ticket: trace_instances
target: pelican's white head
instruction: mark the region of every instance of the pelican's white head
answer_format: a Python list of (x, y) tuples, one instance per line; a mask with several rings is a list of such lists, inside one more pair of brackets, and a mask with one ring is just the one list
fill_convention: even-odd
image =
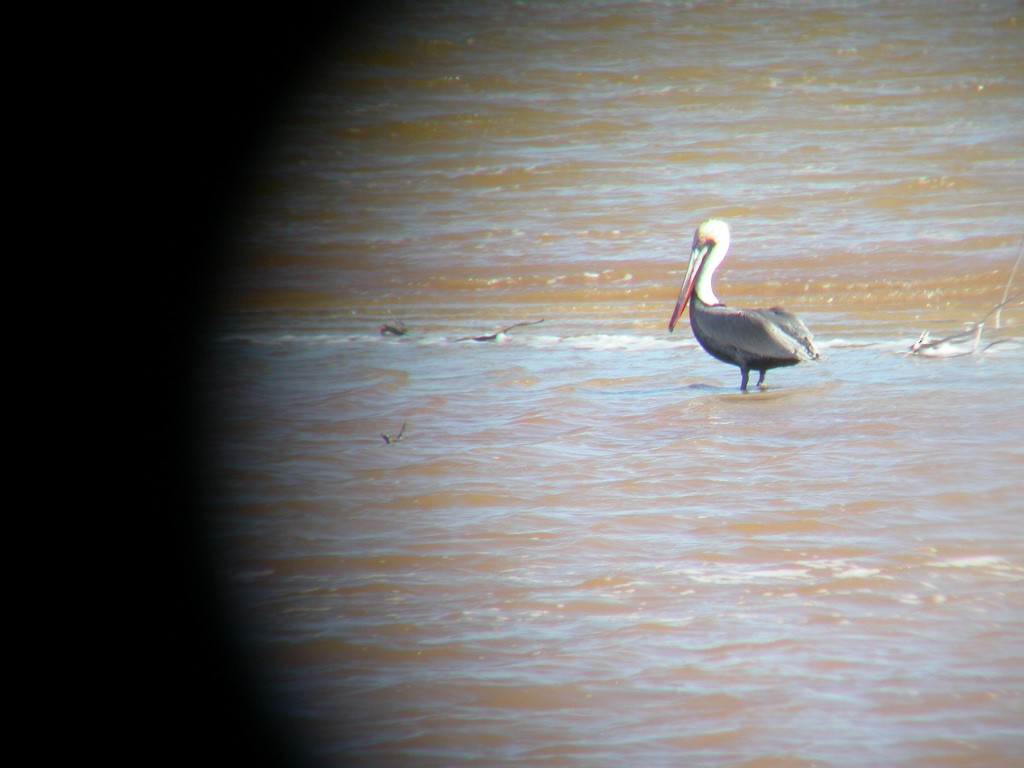
[(694, 235), (688, 268), (668, 327), (671, 333), (688, 303), (691, 296), (695, 294), (704, 304), (714, 305), (719, 303), (712, 289), (711, 281), (713, 274), (726, 255), (730, 241), (729, 227), (724, 221), (717, 219), (709, 219), (699, 225)]
[[(693, 239), (692, 251), (700, 248), (718, 245), (723, 253), (728, 249), (730, 241), (730, 231), (726, 222), (719, 219), (707, 219), (698, 226)], [(718, 259), (719, 264), (722, 259)]]

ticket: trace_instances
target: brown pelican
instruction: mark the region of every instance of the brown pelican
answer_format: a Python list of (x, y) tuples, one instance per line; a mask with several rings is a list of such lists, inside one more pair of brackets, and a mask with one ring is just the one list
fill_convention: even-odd
[(813, 344), (811, 332), (797, 316), (779, 307), (760, 309), (734, 309), (719, 302), (711, 286), (714, 273), (725, 257), (729, 246), (729, 228), (723, 220), (710, 219), (700, 224), (695, 233), (688, 268), (668, 327), (671, 333), (689, 301), (691, 328), (695, 337), (706, 352), (721, 361), (738, 366), (741, 373), (741, 391), (747, 391), (749, 372), (754, 369), (760, 373), (757, 386), (762, 387), (767, 369), (793, 365), (820, 357)]

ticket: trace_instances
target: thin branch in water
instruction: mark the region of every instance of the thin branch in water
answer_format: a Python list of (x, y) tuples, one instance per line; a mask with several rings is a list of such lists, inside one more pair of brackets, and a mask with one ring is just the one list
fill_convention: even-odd
[(476, 341), (481, 342), (490, 341), (494, 341), (512, 329), (518, 327), (534, 325), (545, 322), (543, 318), (533, 321), (528, 321), (516, 323), (502, 329), (494, 333), (480, 336), (464, 337), (455, 339), (456, 342), (467, 341)]
[[(1009, 304), (1017, 302), (1024, 299), (1024, 291), (1006, 299), (1004, 291), (1004, 299), (998, 304), (991, 308), (979, 322), (983, 324), (992, 314), (1000, 312), (1003, 307)], [(999, 328), (998, 314), (997, 316), (997, 328)]]
[(1007, 297), (1024, 253), (1024, 237), (1022, 237), (1020, 248), (1005, 289), (1001, 303), (997, 306), (997, 310), (996, 314), (995, 323), (997, 329), (1001, 328), (1001, 307), (1007, 303)]

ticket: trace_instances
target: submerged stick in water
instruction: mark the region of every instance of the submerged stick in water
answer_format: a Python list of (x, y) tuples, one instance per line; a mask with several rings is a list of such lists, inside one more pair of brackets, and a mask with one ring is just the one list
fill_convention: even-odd
[[(1024, 292), (1018, 293), (1010, 298), (1010, 290), (1024, 254), (1024, 238), (1022, 238), (1016, 259), (1005, 287), (1001, 301), (990, 309), (980, 320), (970, 325), (964, 330), (937, 340), (931, 340), (929, 332), (925, 331), (910, 348), (910, 353), (931, 356), (944, 356), (970, 354), (977, 351), (980, 346), (982, 333), (986, 322), (994, 314), (995, 329), (1001, 329), (1001, 311), (1004, 306), (1018, 301), (1024, 298)], [(969, 348), (964, 345), (956, 347), (957, 342), (963, 342), (973, 340), (973, 345)], [(988, 344), (985, 349), (1006, 340), (1002, 339)]]
[[(1024, 292), (1012, 296), (1002, 301), (993, 307), (977, 322), (969, 325), (966, 329), (936, 340), (931, 340), (929, 331), (924, 331), (917, 340), (910, 348), (910, 353), (926, 356), (954, 356), (971, 354), (979, 350), (985, 324), (989, 317), (998, 312), (1006, 305), (1024, 299)], [(1003, 339), (992, 342), (985, 346), (983, 351), (1005, 340)], [(970, 346), (965, 345), (957, 346), (960, 342), (970, 342)]]
[(390, 444), (401, 441), (403, 437), (407, 422), (403, 422), (402, 426), (398, 434), (393, 436), (388, 434), (382, 433), (381, 432), (381, 436), (386, 444)]

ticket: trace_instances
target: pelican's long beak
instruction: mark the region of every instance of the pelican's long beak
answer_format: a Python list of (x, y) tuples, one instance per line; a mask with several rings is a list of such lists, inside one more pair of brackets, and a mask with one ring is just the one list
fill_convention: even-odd
[(697, 276), (708, 253), (714, 245), (713, 240), (696, 246), (692, 249), (687, 271), (673, 312), (668, 325), (669, 331), (672, 332), (688, 303), (693, 292)]

